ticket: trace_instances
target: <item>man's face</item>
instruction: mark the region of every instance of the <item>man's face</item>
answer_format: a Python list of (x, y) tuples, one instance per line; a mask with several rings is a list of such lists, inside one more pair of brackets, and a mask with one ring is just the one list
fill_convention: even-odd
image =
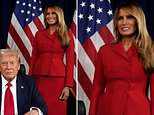
[(0, 71), (1, 73), (7, 81), (11, 81), (17, 74), (19, 69), (20, 69), (20, 65), (19, 60), (17, 57), (18, 56), (12, 55), (3, 55), (5, 56), (1, 56), (0, 59)]

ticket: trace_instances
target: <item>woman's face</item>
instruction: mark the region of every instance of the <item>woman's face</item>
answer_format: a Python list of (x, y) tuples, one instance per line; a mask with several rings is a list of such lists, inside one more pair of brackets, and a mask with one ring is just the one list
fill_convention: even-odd
[(117, 27), (119, 32), (122, 37), (129, 37), (133, 36), (136, 30), (136, 19), (133, 17), (135, 16), (133, 16), (129, 13), (127, 9), (121, 8), (123, 9), (120, 9), (118, 18), (117, 23)]
[(55, 11), (56, 10), (52, 8), (48, 8), (46, 14), (46, 18), (45, 16), (46, 21), (49, 25), (53, 25), (57, 24), (58, 21), (58, 17)]

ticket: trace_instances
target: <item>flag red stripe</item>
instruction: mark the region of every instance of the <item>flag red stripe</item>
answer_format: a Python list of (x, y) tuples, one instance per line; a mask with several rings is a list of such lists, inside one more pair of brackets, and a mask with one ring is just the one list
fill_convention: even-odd
[(38, 30), (40, 30), (44, 29), (44, 27), (42, 23), (39, 18), (35, 18), (33, 21)]
[(25, 32), (29, 40), (30, 40), (31, 44), (33, 43), (34, 37), (30, 28), (28, 27), (30, 26), (26, 26), (24, 29)]
[(86, 53), (94, 65), (97, 54), (97, 52), (94, 45), (90, 39), (89, 39), (85, 42), (84, 42), (83, 46), (82, 44), (83, 47), (86, 52)]
[(12, 38), (13, 39), (20, 50), (25, 58), (28, 64), (30, 64), (30, 63), (29, 60), (30, 62), (30, 57), (29, 53), (27, 49), (23, 43), (21, 39), (15, 29), (12, 24), (10, 24), (9, 33), (11, 34)]
[(92, 84), (90, 80), (83, 69), (79, 61), (78, 64), (78, 80), (81, 86), (89, 99), (90, 99), (91, 95)]
[(109, 29), (105, 26), (101, 28), (98, 32), (99, 34), (103, 40), (105, 44), (108, 43), (110, 43), (113, 39), (114, 38)]
[(75, 25), (74, 21), (72, 21), (71, 26), (71, 28), (70, 26), (72, 33), (73, 31), (73, 33), (76, 38), (76, 23)]

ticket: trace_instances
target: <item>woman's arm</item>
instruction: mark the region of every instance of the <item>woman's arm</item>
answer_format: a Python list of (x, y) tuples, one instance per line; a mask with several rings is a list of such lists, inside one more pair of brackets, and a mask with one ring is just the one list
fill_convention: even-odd
[(104, 91), (105, 85), (105, 80), (103, 74), (103, 67), (102, 58), (102, 54), (100, 50), (98, 53), (98, 54), (95, 66), (95, 71), (92, 90), (92, 95), (90, 101), (90, 106), (89, 115), (96, 115), (97, 111), (98, 99)]

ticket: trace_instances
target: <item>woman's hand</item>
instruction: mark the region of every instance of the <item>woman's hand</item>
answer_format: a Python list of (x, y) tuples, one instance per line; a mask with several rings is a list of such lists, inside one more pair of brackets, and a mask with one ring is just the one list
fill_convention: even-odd
[(60, 99), (65, 100), (67, 100), (69, 96), (69, 87), (64, 87), (64, 89), (63, 89), (61, 94)]

